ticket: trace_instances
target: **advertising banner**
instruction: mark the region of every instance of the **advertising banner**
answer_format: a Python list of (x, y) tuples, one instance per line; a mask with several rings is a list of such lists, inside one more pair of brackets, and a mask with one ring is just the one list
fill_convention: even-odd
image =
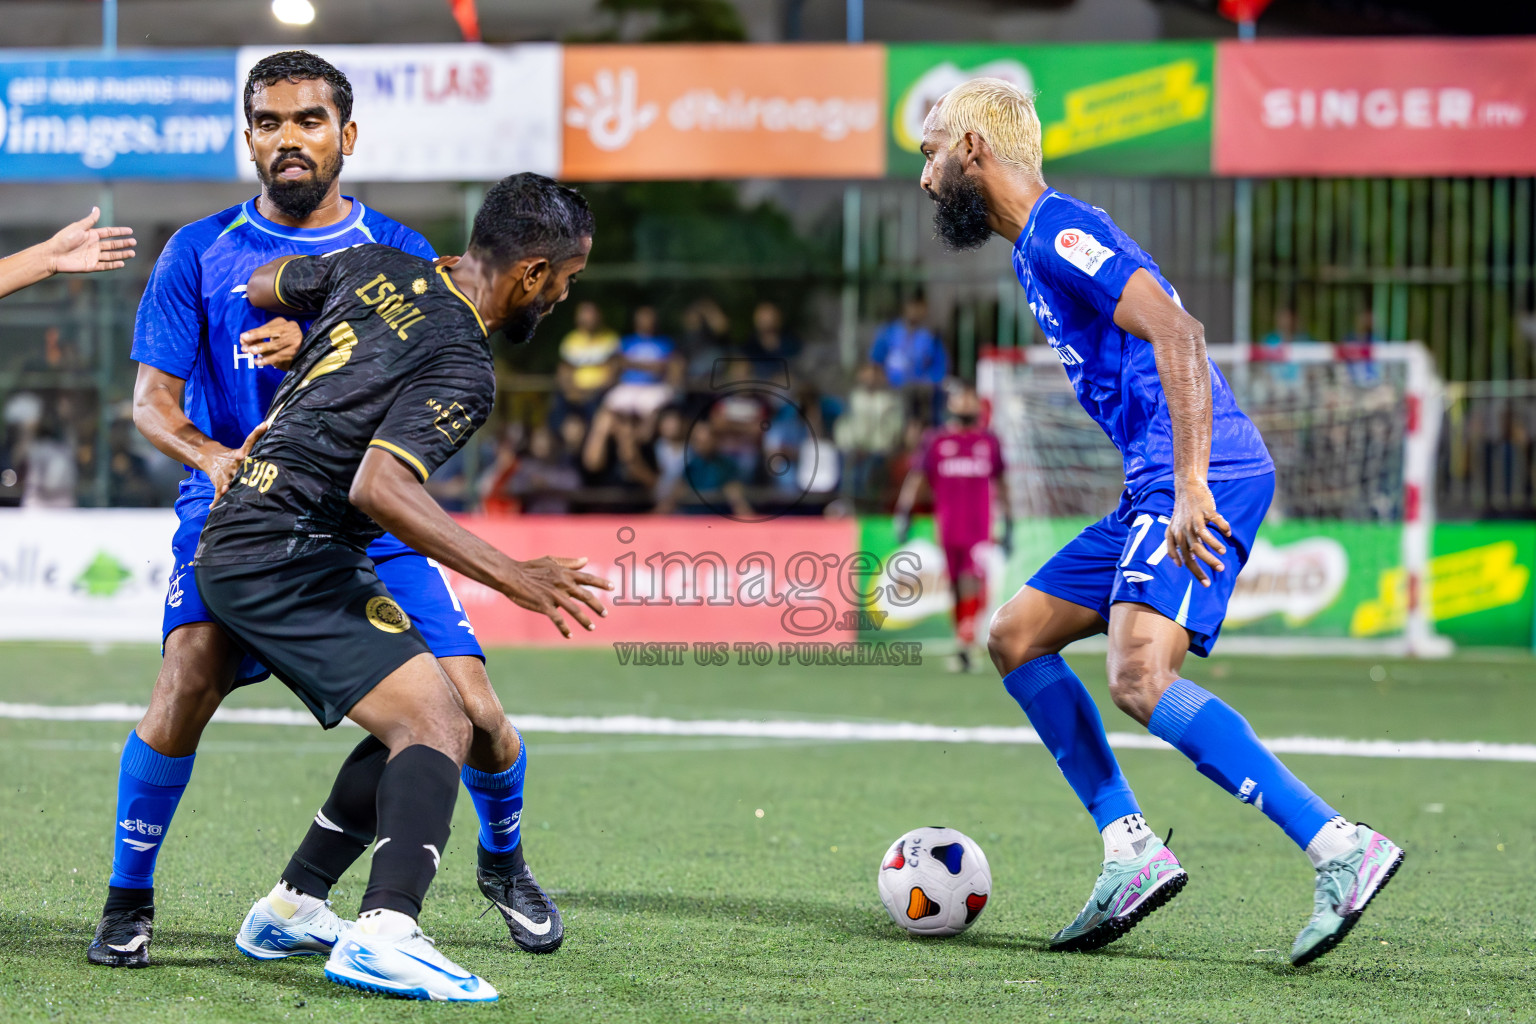
[(1529, 121), (1536, 115), (1536, 40), (1413, 41), (1409, 40), (1218, 43), (1217, 104), (1213, 162), (1215, 173), (1227, 175), (1525, 175), (1536, 173), (1536, 138)]
[(113, 59), (36, 55), (0, 50), (0, 180), (62, 181), (66, 180), (151, 178), (228, 180), (235, 176), (235, 153), (244, 119), (237, 122), (233, 113), (237, 100), (233, 52), (165, 52), (152, 55), (132, 54)]
[(1201, 174), (1209, 173), (1214, 49), (1209, 42), (1030, 46), (922, 44), (890, 46), (888, 56), (890, 139), (888, 174), (916, 179), (924, 163), (919, 151), (922, 123), (933, 103), (953, 86), (975, 77), (1000, 77), (1035, 93), (1041, 129), (1045, 173), (1131, 176)]
[[(358, 135), (355, 154), (346, 160), (346, 179), (356, 181), (493, 181), (522, 170), (557, 176), (560, 166), (560, 117), (561, 47), (553, 43), (497, 47), (463, 44), (401, 46), (382, 45), (318, 46), (311, 49), (340, 68), (352, 83)], [(250, 67), (277, 47), (242, 47), (238, 52), (238, 74), (242, 87)], [(241, 144), (239, 175), (254, 182), (256, 174)], [(245, 126), (241, 96), (234, 103), (242, 130)]]
[[(1369, 639), (1401, 635), (1406, 618), (1406, 579), (1401, 562), (1401, 526), (1394, 523), (1291, 521), (1264, 524), (1231, 599), (1222, 636)], [(1531, 647), (1536, 598), (1531, 575), (1536, 562), (1536, 523), (1448, 523), (1436, 525), (1429, 571), (1432, 616), (1436, 630), (1460, 645)], [(948, 591), (941, 554), (933, 541), (930, 522), (918, 519), (906, 548), (897, 546), (886, 516), (861, 519), (861, 549), (888, 562), (902, 549), (920, 558), (923, 599), (883, 620), (880, 631), (887, 639), (950, 636)], [(1013, 557), (989, 570), (989, 605), (994, 608), (1024, 585), (1032, 573), (1090, 522), (1076, 519), (1039, 519), (1016, 523)]]
[(178, 522), (173, 510), (24, 510), (0, 509), (0, 639), (73, 640), (88, 642), (159, 642), (163, 608), (172, 580), (171, 540)]
[(885, 48), (873, 45), (654, 45), (646, 46), (571, 46), (564, 52), (564, 178), (579, 180), (693, 179), (761, 177), (820, 178), (879, 178), (885, 171), (884, 116)]

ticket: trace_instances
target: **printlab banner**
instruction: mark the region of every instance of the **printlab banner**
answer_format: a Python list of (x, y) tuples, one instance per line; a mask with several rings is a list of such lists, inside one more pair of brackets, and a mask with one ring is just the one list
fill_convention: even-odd
[(1218, 44), (1217, 105), (1213, 166), (1217, 173), (1227, 175), (1530, 175), (1536, 171), (1536, 41), (1519, 39), (1448, 41), (1280, 41)]
[(243, 121), (237, 122), (234, 52), (172, 52), (107, 59), (29, 55), (22, 50), (0, 51), (0, 180), (60, 181), (64, 180), (150, 178), (227, 180), (233, 177), (235, 153)]
[(172, 566), (170, 543), (178, 522), (173, 510), (24, 510), (0, 509), (0, 639), (73, 640), (88, 642), (159, 642), (165, 600), (177, 601), (180, 583), (191, 568)]
[(924, 163), (919, 151), (922, 122), (935, 101), (955, 85), (975, 77), (999, 77), (1034, 92), (1041, 124), (1045, 173), (1130, 176), (1209, 173), (1214, 49), (1210, 42), (1027, 46), (926, 44), (890, 46), (888, 59), (890, 136), (888, 174), (916, 179)]
[[(560, 172), (560, 115), (561, 47), (551, 43), (499, 47), (446, 44), (409, 46), (371, 45), (314, 47), (314, 51), (340, 68), (352, 83), (358, 136), (355, 153), (347, 159), (346, 179), (357, 181), (493, 181), (515, 172), (530, 171), (553, 176)], [(274, 47), (246, 47), (238, 50), (238, 73), (242, 86), (251, 65), (273, 51)], [(255, 172), (241, 145), (239, 176), (255, 181)], [(244, 116), (239, 97), (234, 104), (244, 128)]]
[(566, 47), (564, 57), (564, 177), (576, 180), (695, 179), (756, 177), (869, 178), (884, 174), (885, 48), (873, 45), (652, 45)]

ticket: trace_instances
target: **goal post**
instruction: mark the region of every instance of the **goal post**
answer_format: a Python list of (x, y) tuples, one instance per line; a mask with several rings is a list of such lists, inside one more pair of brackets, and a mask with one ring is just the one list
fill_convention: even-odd
[[(1445, 656), (1452, 648), (1433, 628), (1430, 578), (1437, 448), (1442, 412), (1441, 386), (1429, 352), (1419, 343), (1335, 344), (1306, 342), (1276, 348), (1210, 345), (1209, 353), (1234, 387), (1239, 404), (1258, 426), (1276, 464), (1277, 494), (1235, 590), (1219, 648), (1227, 652), (1366, 653)], [(1078, 529), (1116, 508), (1123, 486), (1122, 457), (1077, 402), (1054, 351), (1045, 344), (985, 351), (977, 363), (978, 385), (1003, 448), (1016, 527), (1016, 549), (1003, 582), (1005, 598)]]

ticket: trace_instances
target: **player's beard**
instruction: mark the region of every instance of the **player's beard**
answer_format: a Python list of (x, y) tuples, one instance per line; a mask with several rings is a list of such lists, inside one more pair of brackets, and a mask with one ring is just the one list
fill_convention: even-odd
[[(339, 176), (345, 157), (338, 151), (323, 169), (305, 155), (290, 153), (280, 155), (271, 167), (263, 168), (258, 164), (258, 175), (268, 199), (287, 216), (295, 220), (302, 220), (314, 212), (325, 198), (331, 186)], [(312, 172), (308, 177), (295, 181), (288, 181), (278, 176), (276, 165), (296, 158), (307, 164)]]
[(521, 345), (530, 341), (538, 325), (554, 303), (546, 301), (540, 296), (510, 315), (502, 326), (503, 337), (509, 345)]
[(935, 202), (934, 224), (937, 237), (945, 248), (954, 253), (978, 249), (989, 241), (992, 232), (987, 222), (988, 211), (979, 186), (973, 179), (958, 171), (935, 182), (931, 197)]

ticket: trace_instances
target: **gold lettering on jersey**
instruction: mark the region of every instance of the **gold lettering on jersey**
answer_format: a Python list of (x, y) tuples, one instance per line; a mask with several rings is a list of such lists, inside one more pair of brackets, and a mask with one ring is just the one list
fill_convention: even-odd
[[(408, 340), (407, 329), (427, 317), (413, 303), (406, 300), (394, 284), (386, 280), (386, 275), (380, 274), (354, 292), (364, 304), (374, 307), (374, 311), (401, 340)], [(424, 280), (419, 279), (410, 286), (416, 294), (422, 294), (426, 289)]]
[(427, 408), (435, 414), (434, 427), (446, 436), (453, 444), (459, 444), (472, 425), (471, 417), (459, 402), (455, 401), (446, 405), (435, 399), (427, 399)]
[(269, 490), (279, 473), (279, 468), (276, 464), (269, 461), (255, 459), (248, 457), (243, 461), (242, 467), (243, 471), (237, 482), (241, 484), (256, 488), (259, 492), (264, 494)]
[(334, 327), (330, 333), (330, 339), (333, 350), (318, 362), (304, 378), (299, 387), (303, 387), (317, 378), (338, 369), (347, 364), (358, 341), (355, 331), (348, 322), (344, 321)]

